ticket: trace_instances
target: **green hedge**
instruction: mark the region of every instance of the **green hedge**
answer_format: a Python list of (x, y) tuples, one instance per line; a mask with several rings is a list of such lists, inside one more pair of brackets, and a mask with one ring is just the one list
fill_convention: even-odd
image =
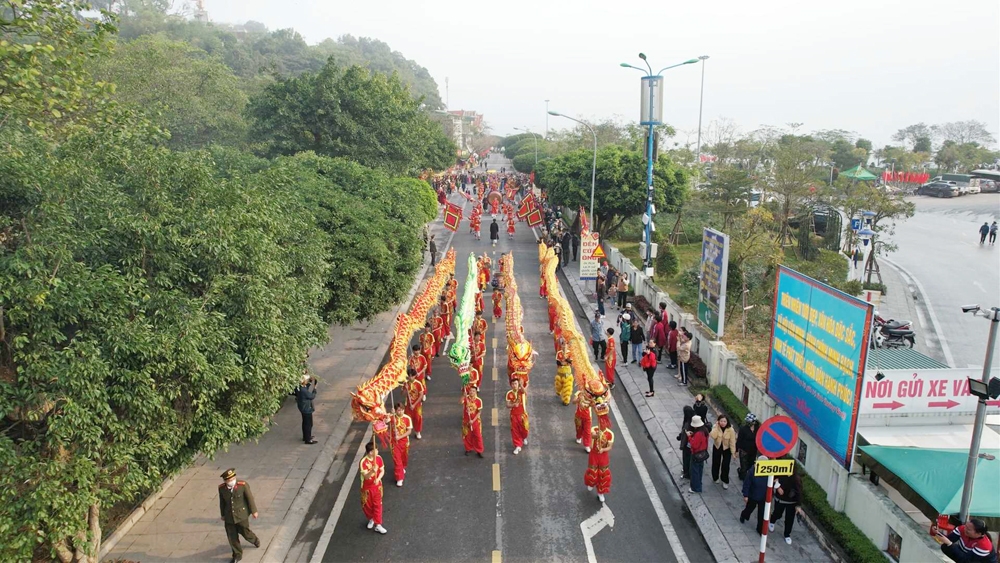
[[(826, 493), (803, 469), (802, 474), (803, 496), (803, 508), (813, 520), (844, 552), (850, 561), (860, 563), (884, 563), (886, 559), (881, 550), (864, 535), (844, 513), (836, 511), (826, 500)], [(742, 421), (749, 411), (728, 387), (721, 385), (710, 388), (708, 394), (717, 401), (734, 422)]]

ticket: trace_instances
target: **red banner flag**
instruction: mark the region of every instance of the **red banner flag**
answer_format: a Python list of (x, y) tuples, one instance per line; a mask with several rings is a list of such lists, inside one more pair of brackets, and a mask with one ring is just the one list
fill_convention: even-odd
[(532, 194), (528, 194), (522, 201), (517, 213), (518, 218), (526, 218), (531, 212), (537, 208)]
[(456, 205), (450, 203), (445, 207), (444, 218), (444, 226), (451, 231), (457, 231), (462, 218), (462, 209)]
[(526, 217), (526, 221), (530, 227), (534, 227), (538, 225), (542, 224), (543, 220), (542, 212), (538, 208), (534, 208)]
[(580, 215), (581, 230), (586, 232), (590, 232), (590, 224), (585, 210), (583, 206), (580, 206), (579, 217)]

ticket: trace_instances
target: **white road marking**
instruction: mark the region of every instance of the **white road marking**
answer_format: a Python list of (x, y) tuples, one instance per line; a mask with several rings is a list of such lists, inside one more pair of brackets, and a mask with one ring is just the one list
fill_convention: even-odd
[(896, 263), (886, 258), (882, 258), (882, 260), (900, 272), (903, 276), (916, 285), (927, 308), (931, 323), (931, 328), (936, 334), (947, 364), (951, 367), (955, 365), (954, 359), (946, 340), (943, 335), (940, 328), (941, 326), (937, 318), (927, 293), (919, 279), (918, 279)]
[(687, 556), (675, 530), (670, 522), (664, 507), (656, 491), (647, 469), (639, 454), (637, 447), (627, 427), (613, 397), (609, 402), (612, 411), (619, 422), (620, 432), (627, 445), (644, 487), (656, 513), (657, 517), (674, 553), (678, 563), (689, 563)]
[(607, 504), (604, 504), (600, 510), (592, 516), (581, 522), (580, 526), (583, 534), (588, 560), (589, 563), (597, 563), (597, 561), (592, 542), (592, 538), (606, 526), (614, 528), (614, 516)]
[(372, 428), (369, 424), (353, 461), (349, 469), (328, 520), (314, 551), (309, 563), (320, 563), (323, 558), (331, 540), (340, 516), (346, 503), (350, 490), (358, 471), (359, 464), (365, 453), (365, 445), (372, 437)]

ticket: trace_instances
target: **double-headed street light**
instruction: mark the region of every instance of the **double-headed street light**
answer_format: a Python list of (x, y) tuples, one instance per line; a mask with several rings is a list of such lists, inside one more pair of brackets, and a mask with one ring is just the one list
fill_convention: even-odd
[(983, 317), (990, 321), (990, 327), (981, 380), (977, 382), (973, 377), (968, 379), (970, 393), (977, 397), (977, 406), (973, 428), (973, 433), (960, 506), (960, 517), (963, 522), (968, 520), (979, 456), (979, 451), (982, 435), (988, 398), (995, 399), (1000, 395), (996, 377), (991, 380), (990, 375), (996, 343), (998, 327), (1000, 323), (1000, 308), (994, 307), (987, 310), (982, 308), (978, 305), (968, 305), (961, 308), (963, 312)]
[(531, 134), (534, 141), (535, 157), (535, 165), (537, 168), (538, 158), (537, 134), (532, 132), (526, 127), (522, 128), (514, 127), (513, 129), (517, 131), (522, 131), (526, 133)]
[(653, 276), (653, 251), (651, 237), (654, 211), (653, 204), (653, 157), (654, 127), (663, 123), (662, 117), (663, 99), (663, 71), (685, 65), (698, 63), (699, 59), (695, 58), (663, 68), (654, 74), (644, 53), (639, 53), (639, 57), (647, 65), (647, 70), (627, 63), (620, 63), (622, 67), (635, 69), (644, 72), (648, 70), (648, 74), (642, 77), (640, 124), (648, 126), (647, 150), (647, 205), (644, 219), (645, 227), (644, 236), (646, 247), (646, 255), (644, 261), (644, 270), (646, 275)]
[(596, 225), (594, 214), (594, 195), (596, 180), (597, 139), (595, 129), (585, 122), (569, 116), (553, 111), (548, 111), (549, 115), (565, 118), (580, 124), (587, 128), (593, 134), (594, 148), (592, 171), (592, 180), (590, 196), (590, 207), (589, 211), (590, 215), (590, 219)]

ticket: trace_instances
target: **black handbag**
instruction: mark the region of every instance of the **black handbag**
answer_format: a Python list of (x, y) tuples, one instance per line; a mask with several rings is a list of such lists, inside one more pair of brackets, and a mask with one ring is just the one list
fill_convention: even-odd
[(709, 457), (709, 453), (707, 449), (694, 453), (692, 459), (696, 461), (702, 462), (706, 461)]

